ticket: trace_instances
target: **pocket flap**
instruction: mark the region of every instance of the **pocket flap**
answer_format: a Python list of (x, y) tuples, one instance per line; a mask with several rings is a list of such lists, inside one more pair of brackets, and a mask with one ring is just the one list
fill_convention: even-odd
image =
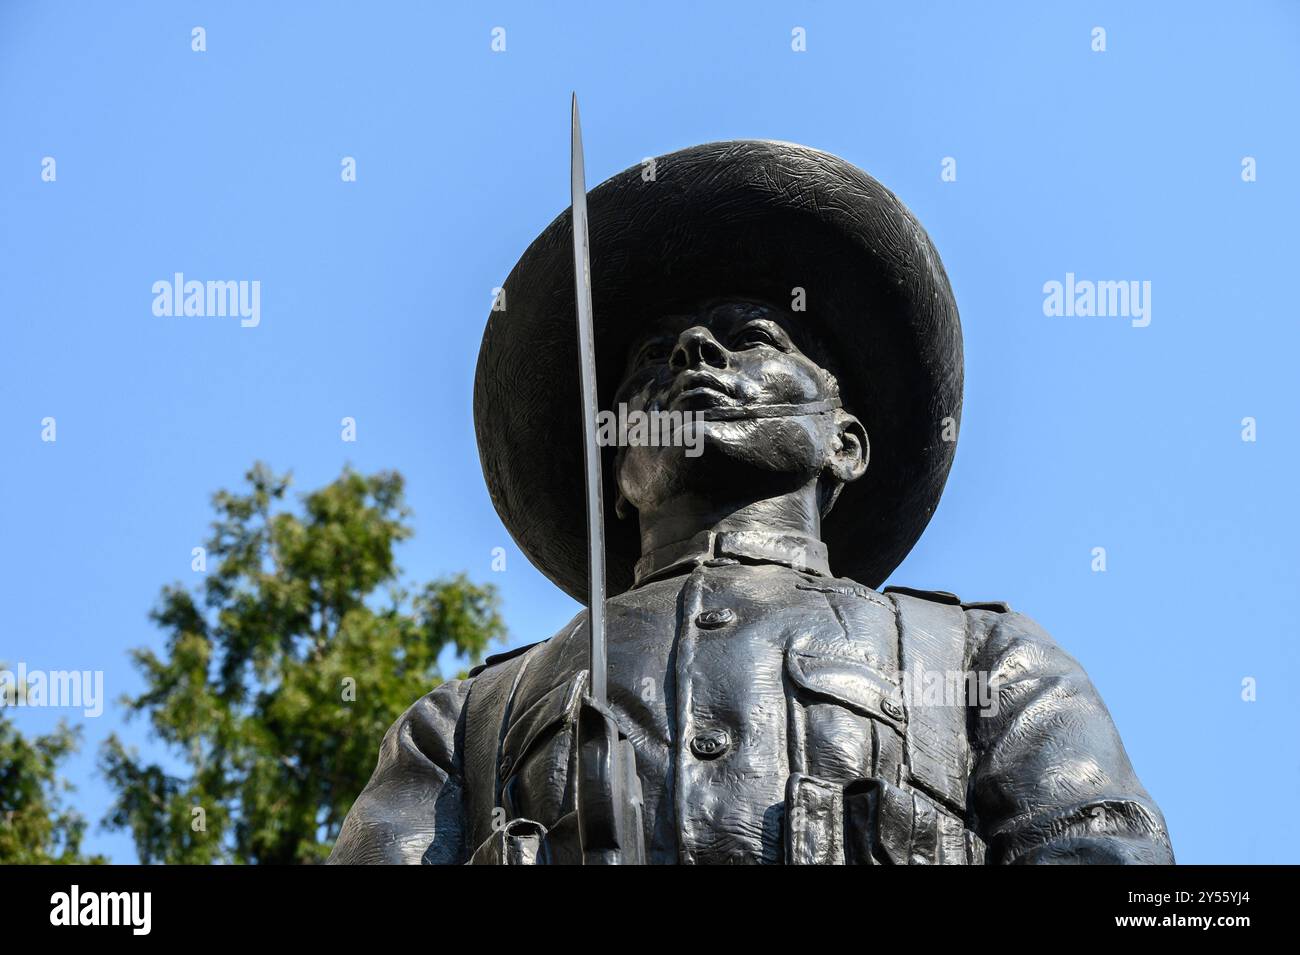
[(582, 670), (567, 682), (556, 686), (543, 694), (523, 711), (518, 717), (512, 719), (502, 744), (500, 767), (501, 776), (505, 776), (522, 761), (533, 744), (560, 726), (572, 724), (586, 688), (587, 671)]
[(901, 688), (864, 660), (844, 653), (828, 652), (810, 642), (795, 641), (786, 652), (787, 672), (795, 685), (815, 695), (826, 698), (865, 715), (873, 717), (902, 730), (906, 721)]

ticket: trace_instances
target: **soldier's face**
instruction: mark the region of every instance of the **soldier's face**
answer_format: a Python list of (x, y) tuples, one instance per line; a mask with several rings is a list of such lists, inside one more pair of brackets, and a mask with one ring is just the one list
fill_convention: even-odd
[(682, 492), (735, 496), (738, 481), (760, 493), (781, 493), (804, 485), (830, 469), (839, 481), (855, 480), (866, 467), (866, 438), (857, 420), (845, 412), (811, 413), (837, 394), (832, 378), (800, 347), (796, 326), (774, 307), (744, 302), (728, 302), (664, 317), (633, 345), (615, 401), (630, 413), (681, 413), (686, 434), (679, 441), (624, 443), (619, 452), (618, 483), (624, 499), (640, 511)]

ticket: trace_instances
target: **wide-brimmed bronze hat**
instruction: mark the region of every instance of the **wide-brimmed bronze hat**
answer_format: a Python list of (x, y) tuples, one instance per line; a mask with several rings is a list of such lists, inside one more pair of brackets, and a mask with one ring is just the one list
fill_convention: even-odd
[[(628, 169), (591, 190), (588, 197), (592, 288), (600, 406), (609, 408), (633, 338), (651, 319), (703, 299), (731, 296), (789, 304), (800, 287), (806, 310), (792, 312), (795, 321), (808, 324), (839, 381), (844, 408), (862, 420), (871, 446), (866, 476), (846, 487), (822, 526), (833, 572), (877, 588), (909, 552), (933, 515), (951, 466), (962, 403), (963, 353), (958, 311), (940, 258), (919, 222), (888, 189), (846, 160), (805, 146), (769, 141), (731, 141), (694, 146)], [(480, 349), (474, 392), (474, 418), (483, 472), (496, 510), (521, 549), (545, 575), (576, 599), (586, 602), (588, 568), (571, 217), (567, 209), (526, 250), (504, 283), (504, 309), (491, 311)], [(635, 516), (615, 517), (614, 448), (606, 448), (603, 463), (606, 502), (607, 586), (611, 596), (630, 588), (640, 548)]]

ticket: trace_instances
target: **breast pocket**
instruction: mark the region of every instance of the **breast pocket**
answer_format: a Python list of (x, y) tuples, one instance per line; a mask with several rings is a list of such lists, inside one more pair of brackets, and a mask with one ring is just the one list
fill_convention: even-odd
[(510, 819), (525, 818), (549, 827), (572, 809), (575, 750), (575, 725), (586, 676), (584, 671), (571, 680), (547, 691), (511, 720), (502, 744), (498, 767), (499, 801)]
[(802, 771), (825, 779), (845, 782), (873, 776), (897, 783), (902, 761), (902, 744), (907, 725), (900, 685), (849, 649), (821, 646), (816, 640), (795, 641), (786, 652), (786, 670), (796, 698), (794, 729), (797, 737), (795, 759)]

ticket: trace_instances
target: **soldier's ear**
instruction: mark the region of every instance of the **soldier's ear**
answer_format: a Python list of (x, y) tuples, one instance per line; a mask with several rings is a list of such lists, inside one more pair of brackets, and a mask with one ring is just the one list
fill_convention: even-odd
[(615, 514), (618, 519), (625, 520), (630, 516), (635, 513), (635, 509), (631, 503), (625, 496), (619, 479), (623, 466), (627, 445), (620, 444), (616, 452), (614, 466), (616, 492), (615, 507)]
[(856, 417), (842, 410), (837, 410), (834, 417), (835, 431), (831, 439), (827, 467), (837, 482), (844, 484), (857, 480), (865, 473), (869, 460), (869, 442), (865, 430)]

